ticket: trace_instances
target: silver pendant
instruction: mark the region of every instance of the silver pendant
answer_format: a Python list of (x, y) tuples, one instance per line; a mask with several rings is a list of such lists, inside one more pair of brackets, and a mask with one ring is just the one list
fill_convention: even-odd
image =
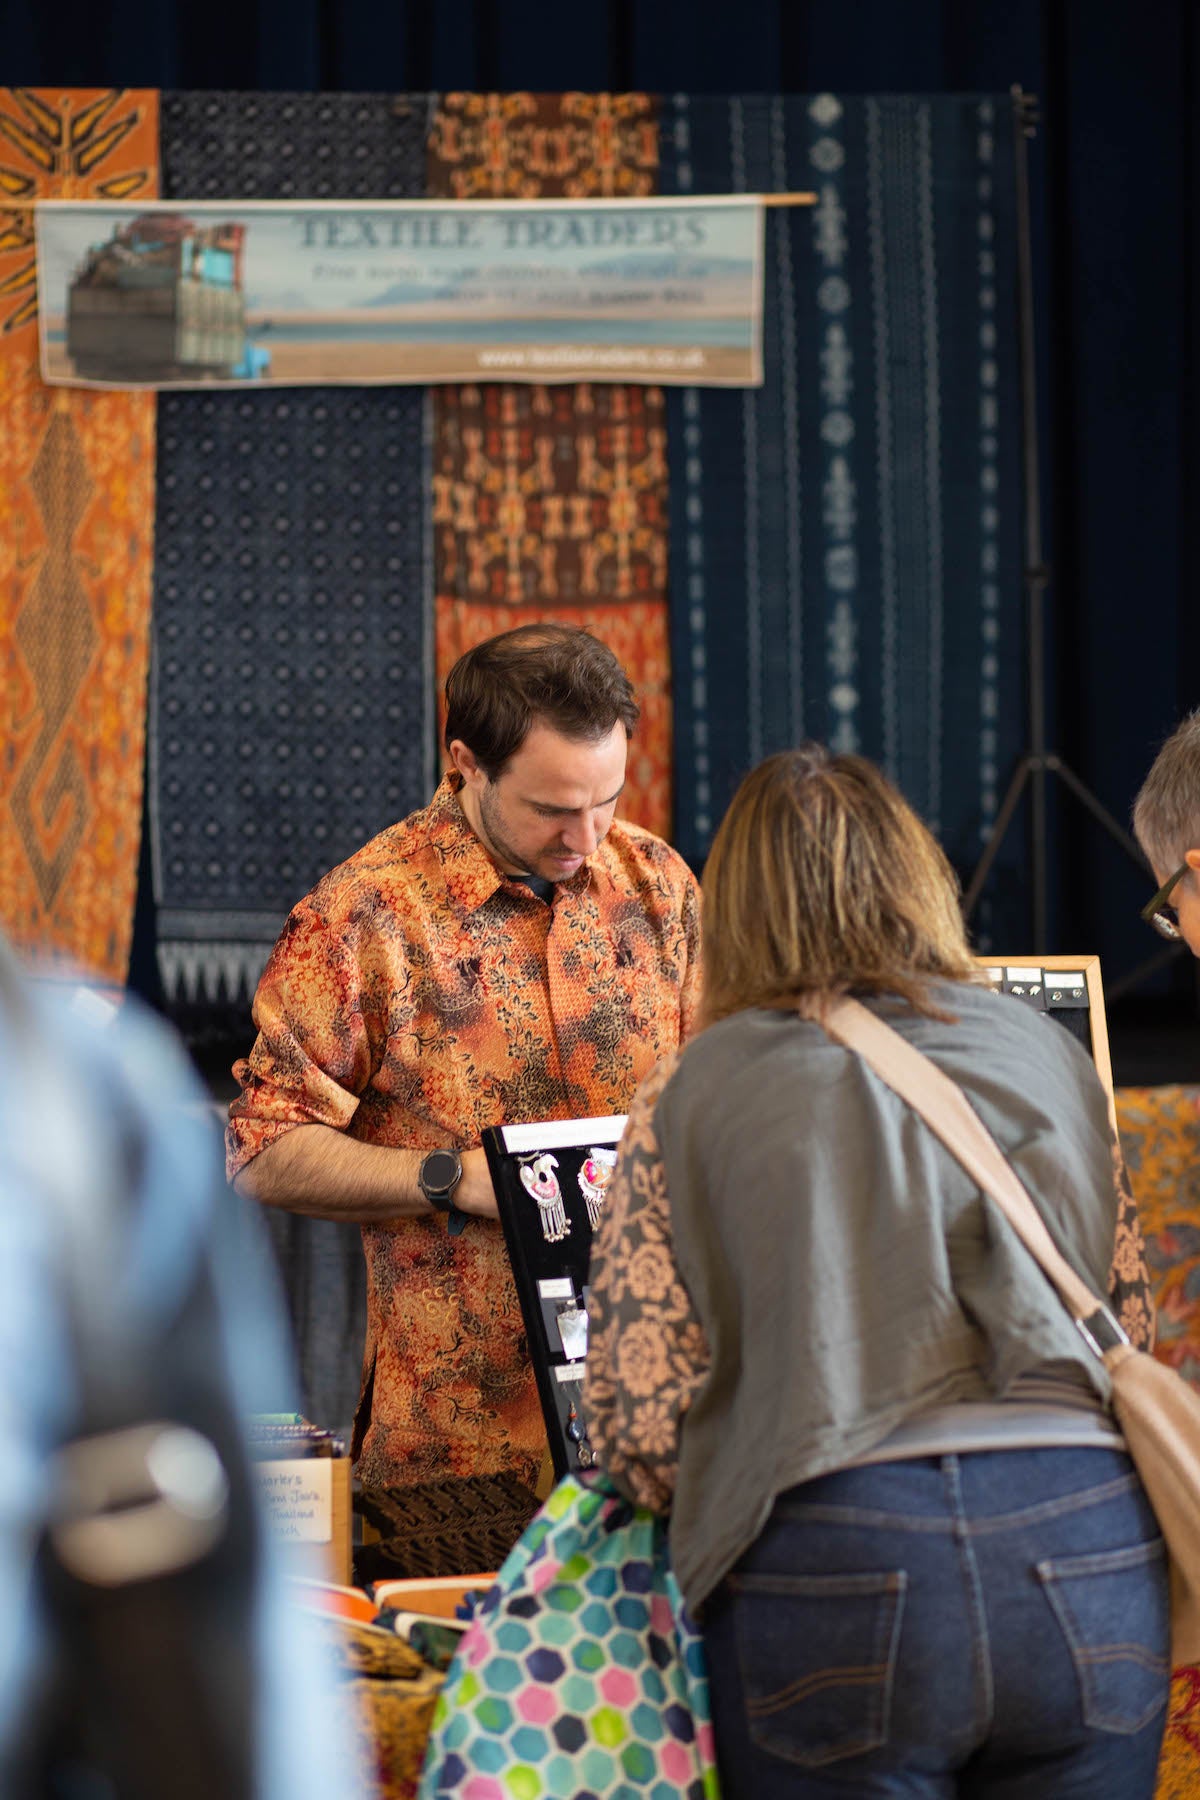
[(520, 1166), (520, 1179), (527, 1192), (536, 1200), (539, 1209), (543, 1233), (546, 1241), (552, 1243), (560, 1241), (569, 1235), (570, 1230), (557, 1177), (554, 1172), (558, 1165), (556, 1157), (549, 1153), (544, 1153), (539, 1156), (523, 1159)]
[(586, 1359), (588, 1334), (588, 1313), (573, 1301), (557, 1311), (556, 1322), (563, 1350), (570, 1361), (581, 1362)]
[(579, 1185), (586, 1200), (589, 1223), (594, 1231), (597, 1226), (601, 1210), (608, 1188), (611, 1183), (617, 1159), (616, 1149), (591, 1147), (583, 1163), (578, 1176)]

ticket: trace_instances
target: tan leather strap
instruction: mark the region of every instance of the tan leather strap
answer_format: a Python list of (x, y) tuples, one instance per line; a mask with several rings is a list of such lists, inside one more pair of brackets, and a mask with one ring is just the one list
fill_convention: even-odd
[(1000, 1210), (1054, 1285), (1077, 1323), (1108, 1309), (1062, 1257), (1028, 1193), (959, 1086), (932, 1061), (861, 1003), (844, 997), (833, 1002), (823, 1014), (814, 1013), (829, 1035), (860, 1055), (876, 1074), (918, 1113)]

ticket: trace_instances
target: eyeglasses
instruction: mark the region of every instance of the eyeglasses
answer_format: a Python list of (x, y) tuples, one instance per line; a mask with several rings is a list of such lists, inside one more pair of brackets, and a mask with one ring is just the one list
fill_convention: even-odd
[(1190, 864), (1186, 863), (1176, 870), (1141, 911), (1141, 918), (1151, 925), (1162, 937), (1172, 941), (1179, 940), (1182, 936), (1174, 908), (1168, 905), (1169, 897), (1182, 878), (1189, 872)]

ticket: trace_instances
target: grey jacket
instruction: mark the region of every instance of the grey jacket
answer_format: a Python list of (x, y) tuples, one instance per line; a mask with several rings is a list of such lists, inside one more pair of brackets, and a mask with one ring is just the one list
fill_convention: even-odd
[[(849, 1051), (792, 1013), (752, 1011), (729, 1018), (694, 1040), (661, 1095), (653, 1118), (665, 1168), (675, 1257), (710, 1346), (712, 1367), (683, 1424), (670, 1540), (674, 1569), (689, 1603), (696, 1607), (759, 1534), (779, 1492), (855, 1459), (907, 1419), (944, 1401), (1005, 1397), (1022, 1374), (1047, 1369), (1090, 1382), (1103, 1394), (1106, 1380), (1041, 1272), (993, 1206), (917, 1116)], [(1117, 1205), (1105, 1095), (1088, 1057), (1064, 1029), (1015, 1000), (957, 983), (934, 991), (957, 1022), (931, 1020), (892, 1000), (869, 1003), (961, 1085), (1029, 1190), (1067, 1259), (1103, 1296), (1112, 1256)]]

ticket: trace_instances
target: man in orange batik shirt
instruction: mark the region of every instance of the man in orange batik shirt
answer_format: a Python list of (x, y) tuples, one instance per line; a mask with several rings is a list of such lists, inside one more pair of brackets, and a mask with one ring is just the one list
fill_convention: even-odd
[(699, 993), (699, 889), (684, 861), (658, 837), (614, 818), (637, 709), (630, 682), (609, 650), (583, 630), (539, 624), (501, 634), (462, 656), (447, 678), (446, 746), (452, 766), (429, 806), (386, 830), (326, 877), (293, 910), (263, 974), (253, 1009), (259, 1035), (249, 1057), (234, 1066), (242, 1091), (229, 1110), (228, 1167), (240, 1190), (271, 1206), (361, 1224), (368, 1274), (368, 1329), (354, 1449), (364, 1481), (391, 1486), (508, 1469), (532, 1486), (545, 1451), (545, 1432), (480, 1134), (489, 1125), (626, 1112), (642, 1076), (689, 1034)]

